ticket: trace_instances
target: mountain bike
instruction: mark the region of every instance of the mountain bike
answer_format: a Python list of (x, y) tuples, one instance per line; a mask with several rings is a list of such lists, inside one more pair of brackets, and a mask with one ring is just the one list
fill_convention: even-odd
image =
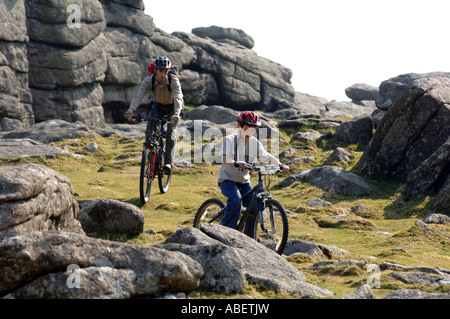
[[(236, 230), (247, 233), (251, 237), (281, 255), (283, 253), (288, 237), (289, 229), (287, 215), (285, 210), (281, 203), (273, 199), (270, 193), (266, 192), (264, 188), (264, 179), (268, 188), (270, 184), (270, 177), (282, 170), (278, 167), (273, 165), (257, 166), (253, 165), (248, 167), (248, 169), (258, 171), (258, 183), (251, 191), (241, 197), (244, 199), (253, 195), (250, 205), (243, 211), (241, 207), (241, 217)], [(224, 211), (226, 206), (220, 199), (212, 198), (207, 200), (201, 205), (196, 214), (194, 222), (194, 228), (200, 228), (201, 223), (216, 223), (221, 224), (224, 216)], [(257, 206), (257, 216), (251, 215), (255, 202)], [(246, 223), (250, 223), (250, 230), (246, 227)], [(234, 165), (238, 167), (239, 163)]]
[[(142, 205), (146, 204), (150, 197), (152, 182), (158, 175), (158, 182), (160, 193), (165, 194), (169, 189), (172, 175), (172, 171), (163, 168), (163, 161), (165, 150), (164, 146), (165, 128), (165, 124), (170, 123), (170, 119), (167, 115), (163, 117), (157, 117), (150, 119), (146, 119), (148, 122), (146, 134), (146, 139), (143, 145), (140, 174), (140, 184), (139, 188), (140, 192), (140, 200)], [(142, 122), (143, 118), (139, 113), (137, 116), (133, 116), (133, 121)]]

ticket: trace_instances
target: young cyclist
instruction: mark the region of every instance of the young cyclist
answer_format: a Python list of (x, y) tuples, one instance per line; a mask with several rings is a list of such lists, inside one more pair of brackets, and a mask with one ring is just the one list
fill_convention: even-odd
[(242, 196), (248, 193), (252, 188), (249, 171), (247, 168), (247, 163), (257, 163), (257, 159), (262, 163), (269, 163), (280, 167), (284, 173), (289, 172), (289, 167), (280, 163), (281, 162), (265, 150), (261, 142), (253, 136), (257, 127), (261, 126), (261, 122), (259, 116), (255, 113), (251, 111), (244, 111), (237, 116), (237, 126), (240, 132), (225, 137), (220, 153), (222, 156), (222, 164), (218, 180), (219, 186), (224, 196), (228, 198), (222, 225), (236, 229), (242, 205), (247, 208), (253, 198), (250, 196), (243, 201)]

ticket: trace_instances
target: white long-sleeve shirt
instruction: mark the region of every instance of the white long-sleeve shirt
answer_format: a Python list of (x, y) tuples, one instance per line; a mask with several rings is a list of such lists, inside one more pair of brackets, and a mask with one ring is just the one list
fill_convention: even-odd
[[(267, 163), (273, 156), (267, 152), (260, 141), (253, 136), (252, 135), (246, 144), (244, 138), (241, 137), (240, 133), (236, 133), (228, 136), (224, 139), (220, 153), (222, 158), (224, 156), (233, 161), (244, 161), (248, 163)], [(221, 167), (218, 179), (218, 183), (228, 180), (240, 183), (250, 183), (250, 177), (249, 170), (241, 170), (233, 166), (223, 163)]]

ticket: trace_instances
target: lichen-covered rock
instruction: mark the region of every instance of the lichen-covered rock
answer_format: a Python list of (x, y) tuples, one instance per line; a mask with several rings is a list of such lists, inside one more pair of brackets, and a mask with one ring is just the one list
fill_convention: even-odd
[(0, 239), (5, 237), (25, 234), (32, 231), (38, 231), (59, 230), (68, 231), (85, 235), (77, 218), (79, 208), (78, 204), (73, 197), (73, 190), (72, 185), (69, 179), (53, 170), (41, 165), (31, 164), (18, 165), (20, 166), (4, 167), (0, 167)]

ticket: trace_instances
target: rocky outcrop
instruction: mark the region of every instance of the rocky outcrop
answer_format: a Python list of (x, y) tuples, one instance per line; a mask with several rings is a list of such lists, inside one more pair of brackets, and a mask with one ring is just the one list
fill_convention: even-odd
[(41, 231), (58, 230), (84, 234), (81, 225), (77, 219), (79, 208), (78, 204), (73, 197), (73, 190), (72, 185), (69, 179), (50, 169), (40, 165), (32, 164), (26, 164), (17, 166), (0, 168), (0, 190), (2, 190), (0, 196), (0, 239), (10, 236), (22, 235), (32, 231)]
[(83, 137), (94, 137), (93, 132), (85, 125), (79, 122), (73, 123), (62, 120), (50, 120), (35, 124), (31, 127), (18, 130), (12, 132), (8, 132), (1, 137), (5, 139), (29, 139), (46, 144), (64, 139), (69, 139)]
[(70, 151), (57, 147), (45, 144), (35, 141), (31, 139), (0, 139), (0, 159), (9, 159), (25, 157), (37, 157), (54, 158), (59, 156), (63, 156), (70, 155)]
[(148, 75), (147, 66), (156, 57), (164, 55), (180, 66), (180, 75), (186, 103), (195, 105), (212, 104), (237, 107), (257, 107), (266, 110), (288, 109), (294, 101), (295, 92), (290, 83), (292, 71), (276, 63), (260, 57), (250, 49), (255, 45), (253, 39), (241, 30), (215, 26), (194, 29), (192, 33), (180, 33), (168, 34), (154, 25), (152, 17), (145, 15), (143, 1), (74, 0), (70, 3), (54, 1), (33, 0), (27, 1), (19, 0), (0, 4), (0, 13), (3, 23), (0, 30), (0, 119), (8, 118), (8, 127), (30, 126), (34, 123), (54, 119), (61, 119), (71, 122), (80, 121), (90, 126), (99, 126), (106, 122), (123, 122), (123, 114), (138, 89), (143, 78)]
[(380, 96), (377, 100), (377, 105), (380, 109), (387, 110), (366, 150), (358, 164), (361, 172), (375, 177), (395, 180), (403, 182), (408, 181), (407, 194), (412, 197), (418, 192), (434, 187), (440, 196), (436, 205), (448, 208), (448, 194), (450, 170), (450, 157), (446, 156), (448, 147), (448, 138), (450, 134), (450, 73), (437, 73), (424, 74), (406, 74), (383, 82), (380, 86)]
[(373, 121), (371, 116), (366, 115), (366, 116), (357, 117), (352, 120), (344, 122), (339, 127), (336, 133), (336, 137), (344, 141), (355, 143), (360, 143), (365, 144), (369, 143), (372, 137), (373, 133)]
[(389, 178), (405, 182), (407, 176), (446, 142), (450, 133), (450, 73), (431, 73), (429, 74), (410, 74), (397, 77), (384, 82), (380, 87), (380, 97), (377, 101), (378, 107), (389, 110), (384, 116), (359, 164), (361, 171), (375, 177)]
[(279, 186), (284, 187), (288, 186), (297, 181), (300, 181), (304, 183), (309, 183), (314, 186), (327, 190), (332, 190), (337, 193), (352, 196), (365, 196), (370, 195), (372, 191), (371, 188), (363, 178), (355, 174), (335, 166), (323, 165), (325, 166), (316, 167), (309, 170), (300, 171), (291, 175), (279, 183)]
[(200, 229), (186, 228), (181, 230), (169, 237), (166, 244), (158, 247), (174, 251), (180, 251), (187, 254), (202, 265), (205, 273), (200, 285), (200, 289), (223, 293), (240, 293), (245, 286), (245, 280), (264, 288), (281, 292), (286, 292), (314, 296), (332, 296), (332, 292), (305, 282), (306, 277), (278, 254), (245, 235), (237, 231), (219, 225), (209, 224), (202, 224)]
[(176, 32), (173, 34), (194, 49), (196, 57), (188, 67), (202, 74), (211, 74), (214, 78), (218, 87), (219, 97), (216, 104), (220, 105), (237, 107), (242, 106), (258, 105), (265, 110), (276, 110), (284, 107), (284, 101), (292, 102), (296, 93), (290, 84), (292, 71), (276, 63), (261, 57), (248, 48), (215, 41), (210, 38), (203, 38), (190, 33)]
[(410, 198), (417, 196), (420, 193), (432, 188), (435, 183), (440, 179), (444, 182), (444, 178), (448, 173), (448, 169), (450, 154), (450, 136), (449, 139), (443, 144), (414, 170), (407, 176), (405, 194)]
[(105, 39), (102, 33), (106, 25), (104, 13), (102, 7), (98, 1), (90, 1), (78, 0), (70, 3), (78, 9), (79, 19), (79, 25), (70, 26), (72, 12), (66, 3), (55, 1), (41, 1), (33, 0), (25, 2), (27, 18), (27, 28), (30, 40), (27, 46), (28, 52), (30, 87), (33, 98), (33, 106), (36, 123), (51, 119), (61, 119), (71, 122), (81, 121), (90, 125), (100, 125), (105, 122), (103, 113), (102, 100), (103, 93), (100, 83), (104, 78), (107, 67), (107, 60), (103, 50)]
[(15, 128), (34, 124), (34, 115), (32, 107), (32, 98), (29, 86), (28, 79), (29, 65), (27, 57), (27, 43), (29, 39), (26, 24), (26, 17), (24, 1), (2, 1), (0, 4), (0, 101), (0, 119), (7, 118), (9, 123), (8, 127)]
[(185, 254), (155, 248), (115, 242), (91, 238), (83, 235), (65, 232), (51, 232), (33, 232), (0, 240), (0, 266), (4, 271), (0, 271), (0, 295), (5, 298), (26, 299), (124, 299), (136, 297), (154, 297), (170, 293), (184, 292), (188, 293), (198, 288), (203, 271), (200, 265)]
[(192, 33), (200, 37), (210, 38), (218, 42), (228, 42), (232, 41), (232, 44), (238, 44), (243, 46), (249, 49), (252, 49), (254, 45), (254, 39), (241, 30), (233, 28), (224, 28), (217, 26), (212, 26), (210, 27), (200, 27), (192, 29)]

